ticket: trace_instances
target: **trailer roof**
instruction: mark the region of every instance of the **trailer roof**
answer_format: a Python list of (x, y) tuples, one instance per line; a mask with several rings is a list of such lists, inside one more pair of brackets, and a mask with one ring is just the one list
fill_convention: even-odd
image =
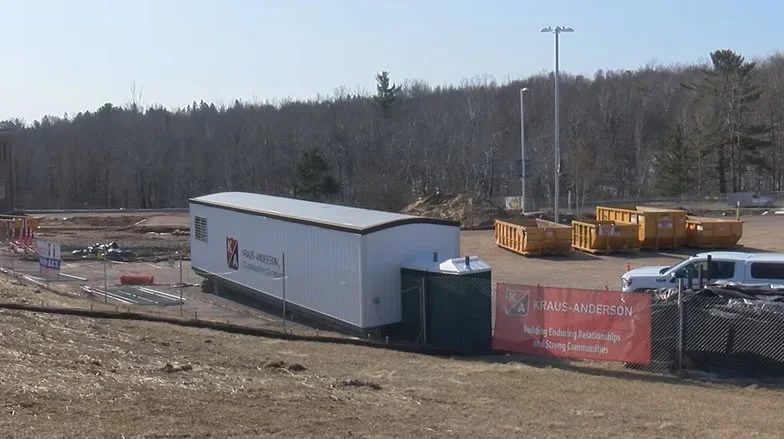
[(244, 192), (222, 192), (189, 199), (190, 203), (221, 208), (234, 211), (246, 213), (325, 228), (355, 233), (365, 234), (405, 224), (435, 224), (459, 227), (460, 223), (453, 221), (422, 217), (322, 203)]

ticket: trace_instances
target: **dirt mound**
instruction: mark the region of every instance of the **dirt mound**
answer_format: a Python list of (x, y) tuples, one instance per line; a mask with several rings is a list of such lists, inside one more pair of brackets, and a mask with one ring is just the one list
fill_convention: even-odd
[(142, 219), (133, 225), (133, 230), (143, 233), (147, 233), (151, 232), (156, 233), (176, 233), (184, 235), (187, 235), (189, 230), (189, 217), (186, 215), (159, 215)]
[[(585, 219), (592, 220), (596, 219), (595, 215), (591, 213), (586, 214), (582, 216), (572, 212), (559, 212), (559, 223), (561, 224), (570, 225), (575, 220)], [(526, 213), (525, 218), (541, 219), (553, 222), (555, 221), (553, 210), (544, 210), (546, 211), (530, 212)], [(523, 218), (518, 212), (511, 216), (514, 219)]]
[(508, 217), (505, 211), (489, 202), (468, 194), (461, 193), (459, 194), (437, 194), (422, 198), (407, 206), (401, 212), (405, 214), (457, 221), (461, 223), (461, 228), (469, 230), (492, 228), (495, 219), (502, 219)]

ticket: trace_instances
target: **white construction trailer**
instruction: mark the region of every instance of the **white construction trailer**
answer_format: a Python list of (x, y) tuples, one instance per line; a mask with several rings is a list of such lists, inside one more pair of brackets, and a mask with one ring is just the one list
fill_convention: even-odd
[(401, 268), (408, 260), (421, 259), (424, 255), (442, 260), (460, 256), (460, 228), (458, 222), (420, 217), (241, 192), (224, 192), (189, 199), (191, 258), (193, 271), (214, 281), (218, 288), (236, 289), (276, 305), (285, 305), (289, 309), (309, 312), (312, 316), (357, 330), (397, 324), (401, 321)]

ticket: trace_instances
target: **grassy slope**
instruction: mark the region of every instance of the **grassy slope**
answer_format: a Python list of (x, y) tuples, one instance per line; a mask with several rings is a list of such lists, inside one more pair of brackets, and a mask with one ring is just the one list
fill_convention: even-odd
[[(709, 385), (629, 372), (618, 368), (552, 367), (500, 361), (443, 359), (362, 348), (256, 338), (154, 324), (90, 319), (7, 311), (0, 313), (0, 438), (59, 437), (177, 437), (250, 438), (271, 436), (288, 437), (589, 437), (778, 437), (784, 429), (784, 394), (776, 390)], [(90, 307), (86, 302), (20, 287), (0, 279), (0, 300)], [(192, 370), (164, 372), (165, 364), (192, 366)], [(272, 362), (303, 365), (285, 370)]]

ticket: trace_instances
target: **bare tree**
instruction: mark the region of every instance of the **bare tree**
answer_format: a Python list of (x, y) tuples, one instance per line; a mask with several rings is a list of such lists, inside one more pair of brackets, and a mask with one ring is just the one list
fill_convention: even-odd
[[(418, 80), (392, 84), (388, 74), (380, 73), (375, 93), (337, 88), (333, 97), (303, 101), (283, 100), (275, 104), (235, 102), (223, 107), (197, 100), (183, 108), (145, 107), (142, 88), (132, 83), (130, 103), (123, 107), (107, 104), (98, 109), (63, 117), (48, 117), (30, 124), (17, 120), (5, 122), (14, 130), (16, 187), (20, 207), (154, 207), (185, 206), (189, 197), (222, 190), (245, 190), (293, 197), (297, 181), (297, 164), (305, 152), (318, 150), (341, 191), (329, 199), (346, 204), (394, 210), (420, 196), (440, 192), (469, 192), (482, 197), (519, 195), (519, 87), (526, 86), (531, 92), (526, 100), (527, 151), (531, 160), (529, 194), (535, 204), (551, 203), (553, 176), (553, 93), (551, 75), (538, 75), (500, 85), (488, 77), (476, 77), (457, 86), (431, 86)], [(694, 166), (677, 182), (677, 193), (703, 195), (738, 189), (779, 190), (784, 186), (784, 58), (779, 54), (757, 64), (746, 62), (739, 54), (717, 51), (709, 82), (702, 66), (650, 66), (627, 72), (598, 71), (593, 78), (564, 74), (561, 80), (563, 98), (562, 163), (564, 187), (572, 191), (579, 204), (588, 199), (629, 198), (660, 194), (673, 170), (655, 164), (684, 150)], [(709, 84), (716, 93), (693, 93), (681, 85), (696, 84), (704, 92)], [(665, 139), (679, 127), (678, 141)], [(722, 77), (725, 65), (738, 67)]]

